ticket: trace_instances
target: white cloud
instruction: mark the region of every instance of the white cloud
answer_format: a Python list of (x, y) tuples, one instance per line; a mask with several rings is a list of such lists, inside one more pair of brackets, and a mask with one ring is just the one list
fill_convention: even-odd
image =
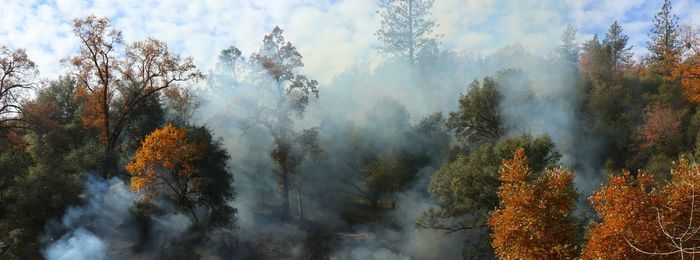
[[(315, 1), (306, 0), (236, 1), (198, 1), (176, 0), (172, 1), (132, 0), (119, 1), (107, 0), (84, 1), (74, 0), (51, 0), (44, 2), (31, 0), (6, 2), (0, 12), (0, 44), (24, 48), (38, 64), (43, 76), (53, 77), (61, 73), (60, 59), (74, 53), (77, 48), (77, 42), (72, 35), (70, 21), (74, 18), (92, 14), (111, 17), (116, 28), (122, 30), (127, 41), (139, 40), (149, 36), (165, 41), (175, 50), (194, 57), (198, 66), (205, 71), (213, 66), (220, 50), (234, 44), (247, 54), (257, 50), (263, 35), (270, 32), (274, 25), (280, 25), (286, 32), (287, 39), (296, 45), (305, 58), (307, 74), (325, 82), (354, 64), (374, 64), (381, 58), (372, 47), (377, 44), (374, 35), (379, 21), (374, 0)], [(613, 20), (618, 19), (630, 37), (636, 51), (643, 51), (651, 18), (658, 7), (656, 1), (634, 0), (600, 1), (590, 0), (567, 0), (563, 2), (551, 0), (523, 1), (437, 0), (432, 12), (439, 26), (435, 32), (445, 35), (442, 40), (444, 48), (460, 51), (472, 51), (487, 53), (509, 44), (520, 43), (541, 53), (549, 50), (558, 42), (559, 34), (567, 23), (577, 26), (582, 36), (589, 37), (595, 32), (604, 32)], [(683, 22), (689, 20), (700, 21), (700, 16), (695, 11), (700, 5), (692, 0), (679, 0), (675, 9)]]

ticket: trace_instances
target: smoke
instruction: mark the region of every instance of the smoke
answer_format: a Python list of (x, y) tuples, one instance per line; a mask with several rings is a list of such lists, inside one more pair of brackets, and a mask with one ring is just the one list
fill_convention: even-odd
[[(210, 84), (200, 92), (206, 102), (199, 114), (200, 123), (208, 125), (219, 136), (223, 136), (225, 146), (232, 156), (231, 168), (236, 177), (235, 186), (238, 196), (235, 206), (239, 211), (240, 237), (247, 241), (266, 241), (278, 247), (265, 255), (280, 257), (304, 256), (307, 244), (320, 234), (326, 235), (334, 259), (450, 259), (459, 258), (464, 241), (470, 234), (448, 234), (433, 230), (415, 229), (414, 223), (424, 210), (434, 205), (426, 191), (427, 184), (434, 169), (442, 163), (444, 158), (434, 158), (425, 169), (421, 170), (413, 188), (396, 196), (398, 209), (384, 211), (379, 218), (368, 223), (356, 224), (347, 212), (355, 209), (346, 202), (351, 190), (343, 179), (352, 169), (347, 168), (347, 158), (354, 157), (352, 147), (358, 128), (375, 153), (385, 151), (393, 141), (416, 147), (426, 144), (401, 135), (405, 130), (414, 127), (425, 117), (436, 112), (445, 113), (456, 110), (459, 94), (466, 93), (469, 82), (488, 76), (496, 77), (509, 70), (500, 80), (502, 94), (501, 115), (510, 135), (528, 133), (533, 135), (548, 134), (563, 154), (562, 163), (576, 171), (578, 189), (587, 193), (600, 183), (596, 154), (598, 141), (593, 137), (582, 136), (578, 110), (577, 70), (575, 65), (529, 52), (520, 45), (511, 45), (483, 57), (445, 51), (430, 59), (425, 59), (417, 70), (399, 59), (389, 59), (375, 66), (357, 64), (321, 86), (319, 99), (312, 99), (303, 118), (295, 118), (294, 130), (315, 127), (319, 132), (319, 142), (326, 156), (322, 159), (308, 159), (301, 164), (293, 183), (298, 189), (290, 193), (292, 209), (296, 214), (300, 203), (304, 216), (304, 221), (285, 222), (274, 217), (282, 198), (272, 172), (277, 169), (270, 156), (274, 141), (264, 127), (247, 123), (260, 114), (255, 113), (257, 107), (268, 105), (276, 100), (256, 85), (261, 83), (246, 77), (261, 74), (254, 68), (244, 68), (232, 77), (220, 71), (210, 72)], [(558, 34), (550, 38), (556, 42)]]
[(145, 240), (141, 231), (145, 228), (139, 224), (134, 213), (134, 207), (140, 196), (138, 193), (132, 192), (124, 182), (116, 177), (106, 179), (87, 173), (82, 196), (85, 201), (83, 205), (70, 207), (61, 219), (51, 221), (47, 224), (46, 231), (43, 239), (47, 245), (43, 253), (44, 257), (50, 260), (69, 259), (123, 259), (137, 256), (148, 257), (156, 257), (165, 246), (185, 233), (191, 225), (189, 218), (183, 215), (163, 214), (148, 217), (152, 222)]
[(104, 241), (97, 237), (92, 233), (82, 228), (71, 231), (62, 237), (57, 241), (49, 245), (44, 255), (47, 259), (52, 260), (90, 259), (94, 259), (98, 260), (105, 259), (107, 247)]
[[(126, 238), (127, 234), (117, 230), (121, 224), (130, 221), (128, 210), (137, 199), (137, 195), (131, 192), (125, 184), (116, 177), (106, 180), (87, 173), (85, 184), (85, 205), (69, 208), (65, 214), (59, 222), (50, 222), (47, 227), (47, 239), (50, 243), (43, 254), (48, 259), (105, 259), (108, 255), (108, 244), (104, 238), (111, 236)], [(52, 242), (52, 237), (65, 232), (58, 240)]]

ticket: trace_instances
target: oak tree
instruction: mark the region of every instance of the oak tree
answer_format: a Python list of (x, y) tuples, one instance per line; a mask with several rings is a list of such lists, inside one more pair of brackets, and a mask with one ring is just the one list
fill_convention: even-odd
[(77, 96), (84, 100), (85, 106), (82, 118), (85, 125), (97, 130), (105, 151), (110, 151), (115, 148), (124, 129), (131, 118), (133, 110), (144, 103), (149, 97), (162, 90), (179, 86), (200, 78), (202, 74), (196, 70), (191, 57), (184, 58), (168, 49), (164, 42), (151, 38), (125, 45), (121, 32), (112, 28), (109, 19), (89, 16), (81, 19), (75, 19), (73, 23), (73, 31), (80, 42), (79, 53), (64, 60), (80, 86)]
[(192, 220), (196, 223), (200, 222), (198, 211), (205, 209), (209, 217), (207, 223), (229, 222), (234, 216), (235, 210), (227, 205), (228, 200), (233, 198), (234, 194), (230, 191), (232, 178), (226, 169), (227, 153), (211, 140), (211, 136), (206, 129), (196, 128), (190, 130), (169, 124), (163, 128), (156, 130), (144, 139), (132, 162), (128, 164), (126, 168), (131, 174), (131, 189), (140, 192), (145, 200), (164, 198), (174, 205), (176, 211), (184, 211), (189, 213)]
[(0, 134), (4, 137), (9, 137), (9, 130), (23, 126), (17, 122), (21, 121), (20, 113), (22, 113), (22, 108), (20, 103), (27, 97), (28, 92), (34, 85), (34, 79), (38, 73), (36, 66), (32, 60), (30, 60), (24, 49), (19, 49), (13, 50), (0, 44)]

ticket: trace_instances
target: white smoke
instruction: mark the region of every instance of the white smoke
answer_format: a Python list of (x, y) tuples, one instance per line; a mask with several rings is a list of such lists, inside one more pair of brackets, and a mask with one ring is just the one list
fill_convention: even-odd
[(103, 241), (92, 233), (82, 228), (79, 228), (70, 232), (62, 237), (57, 241), (48, 246), (44, 254), (44, 256), (49, 260), (63, 260), (86, 259), (91, 259), (98, 260), (105, 259), (106, 255), (107, 246), (104, 241)]

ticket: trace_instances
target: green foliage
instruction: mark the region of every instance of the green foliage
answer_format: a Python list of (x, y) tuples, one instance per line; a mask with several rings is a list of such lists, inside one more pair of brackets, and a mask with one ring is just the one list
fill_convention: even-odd
[[(504, 160), (512, 157), (514, 152), (522, 146), (528, 158), (527, 164), (536, 176), (544, 170), (557, 164), (561, 155), (556, 149), (551, 139), (545, 135), (535, 138), (526, 135), (502, 139), (496, 145), (484, 144), (468, 155), (459, 155), (454, 161), (446, 163), (433, 173), (428, 190), (438, 205), (438, 208), (429, 208), (416, 222), (416, 227), (443, 230), (449, 233), (464, 230), (471, 230), (481, 234), (487, 230), (487, 222), (489, 214), (499, 203), (497, 193), (500, 182), (498, 178), (500, 164)], [(467, 241), (476, 245), (470, 245), (477, 248), (485, 248), (479, 243), (489, 243), (488, 239), (478, 241)]]
[(202, 155), (201, 159), (195, 162), (196, 170), (206, 174), (202, 174), (206, 188), (203, 190), (201, 199), (208, 208), (209, 224), (214, 226), (219, 225), (227, 225), (235, 228), (237, 224), (237, 210), (230, 205), (236, 196), (233, 186), (233, 175), (229, 172), (227, 164), (230, 158), (229, 153), (221, 146), (221, 140), (214, 139), (209, 129), (205, 127), (190, 127), (188, 130), (188, 137), (194, 143), (206, 144), (202, 151)]
[[(365, 168), (366, 183), (371, 195), (371, 202), (374, 207), (378, 207), (378, 203), (380, 198), (390, 194), (403, 191), (410, 187), (416, 179), (421, 165), (420, 160), (404, 152), (396, 151), (391, 151), (389, 154), (381, 155)], [(396, 201), (392, 200), (392, 205)]]
[(468, 87), (467, 94), (460, 96), (459, 101), (459, 107), (457, 111), (450, 112), (447, 125), (455, 130), (456, 134), (468, 143), (476, 145), (493, 142), (501, 137), (505, 131), (500, 116), (499, 104), (502, 98), (498, 87), (495, 81), (489, 77), (485, 77), (481, 83), (475, 79)]
[(680, 37), (678, 22), (678, 17), (671, 12), (672, 8), (670, 0), (664, 0), (661, 10), (654, 16), (654, 25), (651, 29), (650, 39), (647, 43), (647, 47), (651, 54), (649, 57), (649, 62), (652, 68), (656, 72), (667, 79), (672, 76), (674, 67), (680, 62), (681, 48), (682, 43)]

